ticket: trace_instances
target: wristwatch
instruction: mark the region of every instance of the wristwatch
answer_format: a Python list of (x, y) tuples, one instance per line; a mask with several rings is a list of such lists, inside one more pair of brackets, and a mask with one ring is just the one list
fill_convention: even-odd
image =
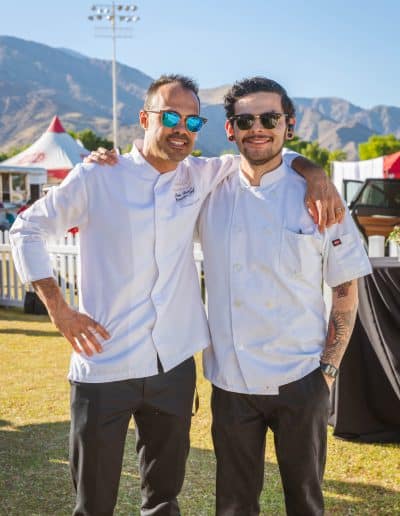
[(339, 370), (334, 366), (333, 365), (328, 363), (320, 362), (320, 367), (323, 373), (332, 378), (336, 378), (338, 374)]

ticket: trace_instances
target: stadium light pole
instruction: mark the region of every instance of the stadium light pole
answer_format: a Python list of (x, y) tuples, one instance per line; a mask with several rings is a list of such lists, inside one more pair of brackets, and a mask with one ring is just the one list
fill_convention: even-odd
[(116, 38), (128, 38), (132, 37), (132, 30), (128, 27), (121, 27), (120, 24), (125, 22), (130, 23), (139, 21), (140, 17), (131, 14), (137, 10), (137, 6), (133, 4), (121, 4), (113, 2), (110, 4), (96, 4), (91, 7), (93, 14), (88, 16), (89, 21), (97, 22), (106, 21), (110, 23), (110, 27), (95, 27), (96, 32), (94, 36), (111, 38), (113, 47), (112, 60), (112, 93), (113, 115), (113, 140), (114, 148), (118, 149), (118, 125), (117, 102), (117, 82), (116, 59)]

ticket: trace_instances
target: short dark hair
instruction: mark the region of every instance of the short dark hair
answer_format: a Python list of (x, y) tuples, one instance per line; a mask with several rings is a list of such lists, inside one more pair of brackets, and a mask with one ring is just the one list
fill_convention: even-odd
[(154, 96), (160, 87), (167, 84), (178, 83), (182, 88), (193, 92), (197, 98), (200, 108), (200, 99), (198, 94), (199, 88), (196, 82), (192, 79), (186, 76), (178, 74), (163, 74), (157, 79), (152, 82), (149, 87), (146, 93), (144, 104), (144, 108), (148, 109), (153, 106), (151, 104)]
[(283, 111), (291, 118), (295, 116), (295, 109), (293, 101), (289, 97), (285, 89), (279, 84), (277, 82), (262, 76), (255, 76), (257, 77), (246, 78), (240, 81), (235, 82), (233, 86), (229, 90), (224, 97), (224, 106), (227, 119), (231, 118), (235, 113), (235, 104), (237, 100), (252, 93), (265, 92), (277, 93), (281, 98)]

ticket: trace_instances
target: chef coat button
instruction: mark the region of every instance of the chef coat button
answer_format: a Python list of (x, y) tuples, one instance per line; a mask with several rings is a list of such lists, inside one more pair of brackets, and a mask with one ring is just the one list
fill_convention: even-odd
[(154, 296), (153, 301), (156, 306), (160, 306), (162, 303), (162, 302), (161, 298), (157, 295), (158, 296)]

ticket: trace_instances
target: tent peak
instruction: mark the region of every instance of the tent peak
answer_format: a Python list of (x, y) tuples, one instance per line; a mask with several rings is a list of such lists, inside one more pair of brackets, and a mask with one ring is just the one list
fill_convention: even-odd
[(46, 132), (60, 133), (64, 133), (65, 131), (64, 127), (63, 127), (59, 118), (57, 117), (59, 116), (54, 116)]

